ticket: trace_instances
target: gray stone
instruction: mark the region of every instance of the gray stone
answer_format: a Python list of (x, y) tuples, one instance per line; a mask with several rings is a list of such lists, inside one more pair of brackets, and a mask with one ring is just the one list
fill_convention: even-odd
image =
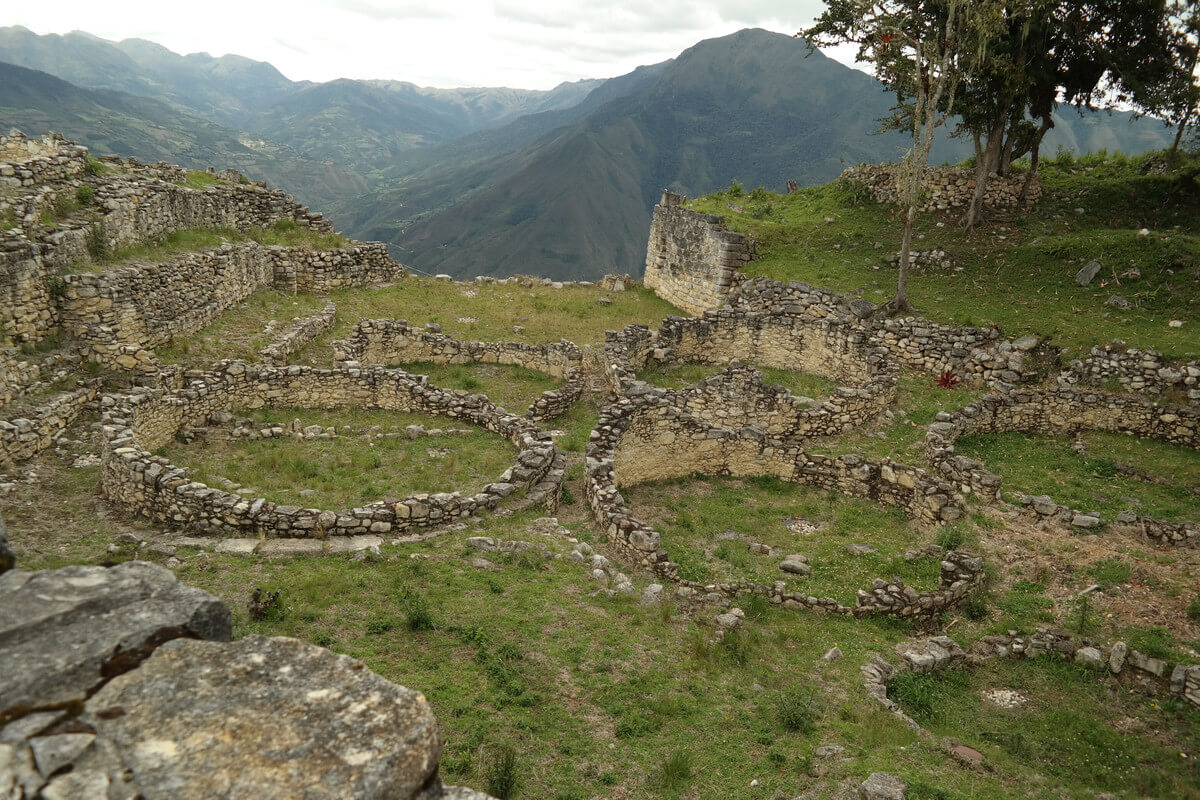
[(1124, 666), (1128, 650), (1127, 644), (1122, 641), (1118, 641), (1112, 647), (1109, 657), (1109, 669), (1114, 674), (1119, 674), (1122, 670)]
[(1119, 295), (1113, 295), (1106, 301), (1105, 305), (1111, 307), (1122, 309), (1128, 309), (1131, 305), (1127, 299)]
[(1090, 667), (1099, 668), (1104, 662), (1103, 654), (1097, 648), (1091, 647), (1084, 647), (1079, 649), (1075, 652), (1074, 659), (1077, 663)]
[(1099, 526), (1102, 521), (1099, 517), (1080, 513), (1075, 513), (1072, 518), (1071, 523), (1072, 526), (1082, 528), (1091, 528)]
[(1103, 268), (1101, 263), (1093, 260), (1089, 262), (1076, 273), (1075, 282), (1080, 286), (1088, 286), (1100, 271)]
[(216, 797), (253, 797), (257, 800), (292, 798), (414, 798), (436, 786), (441, 744), (437, 726), (426, 699), (418, 692), (391, 683), (370, 671), (362, 662), (294, 639), (253, 636), (230, 643), (176, 640), (162, 646), (136, 670), (113, 679), (88, 701), (79, 721), (92, 726), (108, 746), (79, 765), (82, 769), (103, 770), (112, 779), (127, 780), (128, 794), (187, 800)]
[(43, 775), (48, 777), (74, 761), (90, 746), (96, 738), (92, 733), (71, 733), (32, 738), (29, 742), (37, 769)]
[(907, 791), (907, 784), (901, 779), (887, 773), (873, 773), (858, 787), (858, 795), (861, 800), (905, 800)]
[(840, 756), (846, 752), (845, 747), (837, 744), (825, 745), (819, 747), (814, 750), (814, 755), (819, 758), (830, 758)]
[(1024, 336), (1013, 340), (1012, 345), (1015, 350), (1026, 352), (1030, 351), (1036, 348), (1038, 344), (1038, 337), (1034, 336)]
[(859, 555), (864, 554), (871, 554), (876, 553), (879, 551), (872, 546), (865, 544), (853, 543), (846, 546), (846, 548), (850, 553)]
[(834, 646), (825, 653), (821, 658), (822, 662), (831, 663), (841, 660), (843, 658), (843, 654), (839, 647)]
[(656, 605), (660, 604), (663, 594), (664, 588), (661, 584), (655, 583), (647, 586), (643, 592), (640, 601), (642, 605)]
[(860, 299), (856, 299), (849, 302), (849, 308), (852, 314), (861, 319), (869, 318), (876, 310), (876, 306), (872, 303), (868, 301)]
[(109, 568), (75, 566), (33, 573), (17, 570), (0, 575), (0, 675), (7, 676), (0, 686), (0, 715), (18, 705), (33, 708), (84, 700), (106, 677), (134, 668), (164, 641), (180, 637), (225, 640), (231, 639), (231, 615), (224, 603), (206, 592), (182, 585), (169, 570), (151, 563), (132, 561)]
[(1131, 510), (1126, 510), (1119, 513), (1116, 519), (1117, 522), (1123, 524), (1131, 524), (1137, 521), (1137, 513)]
[(792, 574), (803, 576), (809, 576), (812, 572), (812, 567), (803, 561), (797, 560), (790, 557), (780, 564), (780, 569), (785, 572)]

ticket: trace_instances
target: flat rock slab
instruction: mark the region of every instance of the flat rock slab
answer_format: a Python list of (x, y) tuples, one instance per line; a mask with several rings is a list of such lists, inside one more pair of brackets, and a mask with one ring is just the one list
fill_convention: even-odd
[(180, 584), (169, 570), (154, 564), (132, 561), (109, 568), (75, 566), (33, 573), (16, 569), (0, 575), (0, 676), (0, 720), (24, 711), (82, 701), (106, 679), (136, 667), (162, 642), (183, 637), (228, 641), (231, 637), (231, 616), (227, 605), (206, 592)]
[(252, 797), (256, 800), (347, 798), (415, 798), (423, 789), (438, 797), (437, 768), (442, 744), (435, 719), (423, 694), (391, 683), (372, 672), (361, 662), (291, 638), (252, 636), (230, 643), (178, 640), (163, 645), (136, 670), (113, 679), (88, 701), (79, 721), (93, 728), (102, 746), (93, 748), (75, 765), (78, 772), (103, 772), (114, 782), (122, 779), (128, 796), (140, 793), (147, 800), (197, 800), (215, 797)]

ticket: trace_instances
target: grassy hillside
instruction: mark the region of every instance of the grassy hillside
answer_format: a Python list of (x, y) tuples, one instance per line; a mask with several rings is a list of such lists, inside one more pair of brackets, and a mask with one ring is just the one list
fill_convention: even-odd
[[(1074, 159), (1068, 154), (1043, 165), (1044, 198), (1027, 213), (992, 214), (978, 230), (968, 234), (961, 227), (962, 211), (918, 217), (913, 249), (942, 249), (950, 256), (951, 268), (916, 267), (909, 291), (920, 313), (940, 321), (981, 326), (999, 325), (1007, 336), (1038, 334), (1067, 349), (1065, 356), (1072, 359), (1095, 344), (1121, 339), (1134, 347), (1154, 346), (1173, 356), (1200, 356), (1196, 327), (1200, 314), (1200, 207), (1194, 182), (1181, 182), (1177, 173), (1157, 173), (1160, 156)], [(873, 203), (852, 185), (832, 183), (785, 196), (763, 191), (726, 190), (695, 201), (696, 209), (725, 215), (731, 227), (754, 237), (760, 257), (746, 268), (749, 274), (804, 281), (883, 303), (895, 291), (896, 267), (885, 259), (899, 250), (901, 228), (889, 209)], [(1102, 273), (1087, 287), (1076, 286), (1074, 275), (1092, 259), (1102, 262)], [(1115, 294), (1130, 302), (1127, 309), (1106, 305)], [(1171, 320), (1183, 321), (1182, 327), (1169, 326)]]

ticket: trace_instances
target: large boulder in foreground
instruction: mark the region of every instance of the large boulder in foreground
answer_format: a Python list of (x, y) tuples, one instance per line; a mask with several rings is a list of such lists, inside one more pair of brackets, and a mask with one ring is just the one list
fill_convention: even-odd
[(222, 797), (253, 797), (259, 800), (294, 798), (411, 798), (437, 795), (441, 740), (435, 719), (423, 694), (389, 682), (369, 670), (362, 662), (295, 639), (253, 636), (230, 643), (177, 640), (163, 645), (136, 670), (112, 680), (88, 701), (78, 722), (95, 732), (100, 747), (76, 763), (75, 772), (105, 773), (110, 781), (123, 780), (130, 794), (176, 800)]
[(127, 562), (111, 568), (75, 566), (40, 572), (13, 570), (0, 575), (0, 677), (0, 723), (19, 711), (81, 703), (107, 679), (137, 666), (163, 642), (182, 637), (221, 640), (231, 639), (231, 616), (227, 605), (206, 592), (180, 584), (168, 569), (145, 562)]
[(148, 563), (131, 562), (111, 568), (75, 567), (35, 573), (11, 571), (0, 576), (0, 793), (3, 800), (185, 800), (220, 797), (414, 800), (490, 800), (474, 790), (443, 787), (437, 775), (442, 740), (424, 695), (382, 679), (358, 661), (294, 639), (255, 636), (230, 643), (230, 610), (216, 597), (178, 583), (169, 571)]

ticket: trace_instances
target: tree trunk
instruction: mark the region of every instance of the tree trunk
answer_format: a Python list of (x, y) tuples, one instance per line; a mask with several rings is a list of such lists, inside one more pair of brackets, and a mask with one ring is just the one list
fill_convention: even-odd
[(1182, 137), (1187, 126), (1190, 115), (1183, 117), (1179, 124), (1177, 131), (1172, 144), (1167, 154), (1173, 159), (1177, 152)]
[(976, 168), (976, 181), (971, 203), (969, 207), (965, 223), (967, 230), (972, 229), (982, 216), (982, 208), (989, 174), (994, 170), (998, 162), (1003, 143), (1004, 131), (1004, 118), (1000, 117), (994, 124), (987, 136), (987, 146), (983, 153), (983, 158), (978, 158)]
[(879, 308), (876, 312), (888, 316), (911, 313), (915, 310), (909, 298), (907, 289), (909, 272), (911, 261), (911, 251), (913, 220), (918, 210), (916, 206), (912, 205), (908, 209), (904, 217), (904, 224), (900, 257), (898, 280), (896, 293), (893, 298)]
[(1043, 119), (1042, 123), (1034, 139), (1031, 150), (1031, 159), (1030, 168), (1023, 183), (1018, 202), (1020, 207), (1023, 211), (1028, 208), (1029, 196), (1032, 183), (1036, 176), (1040, 161), (1040, 146), (1046, 133), (1054, 126), (1051, 116), (1047, 115)]

